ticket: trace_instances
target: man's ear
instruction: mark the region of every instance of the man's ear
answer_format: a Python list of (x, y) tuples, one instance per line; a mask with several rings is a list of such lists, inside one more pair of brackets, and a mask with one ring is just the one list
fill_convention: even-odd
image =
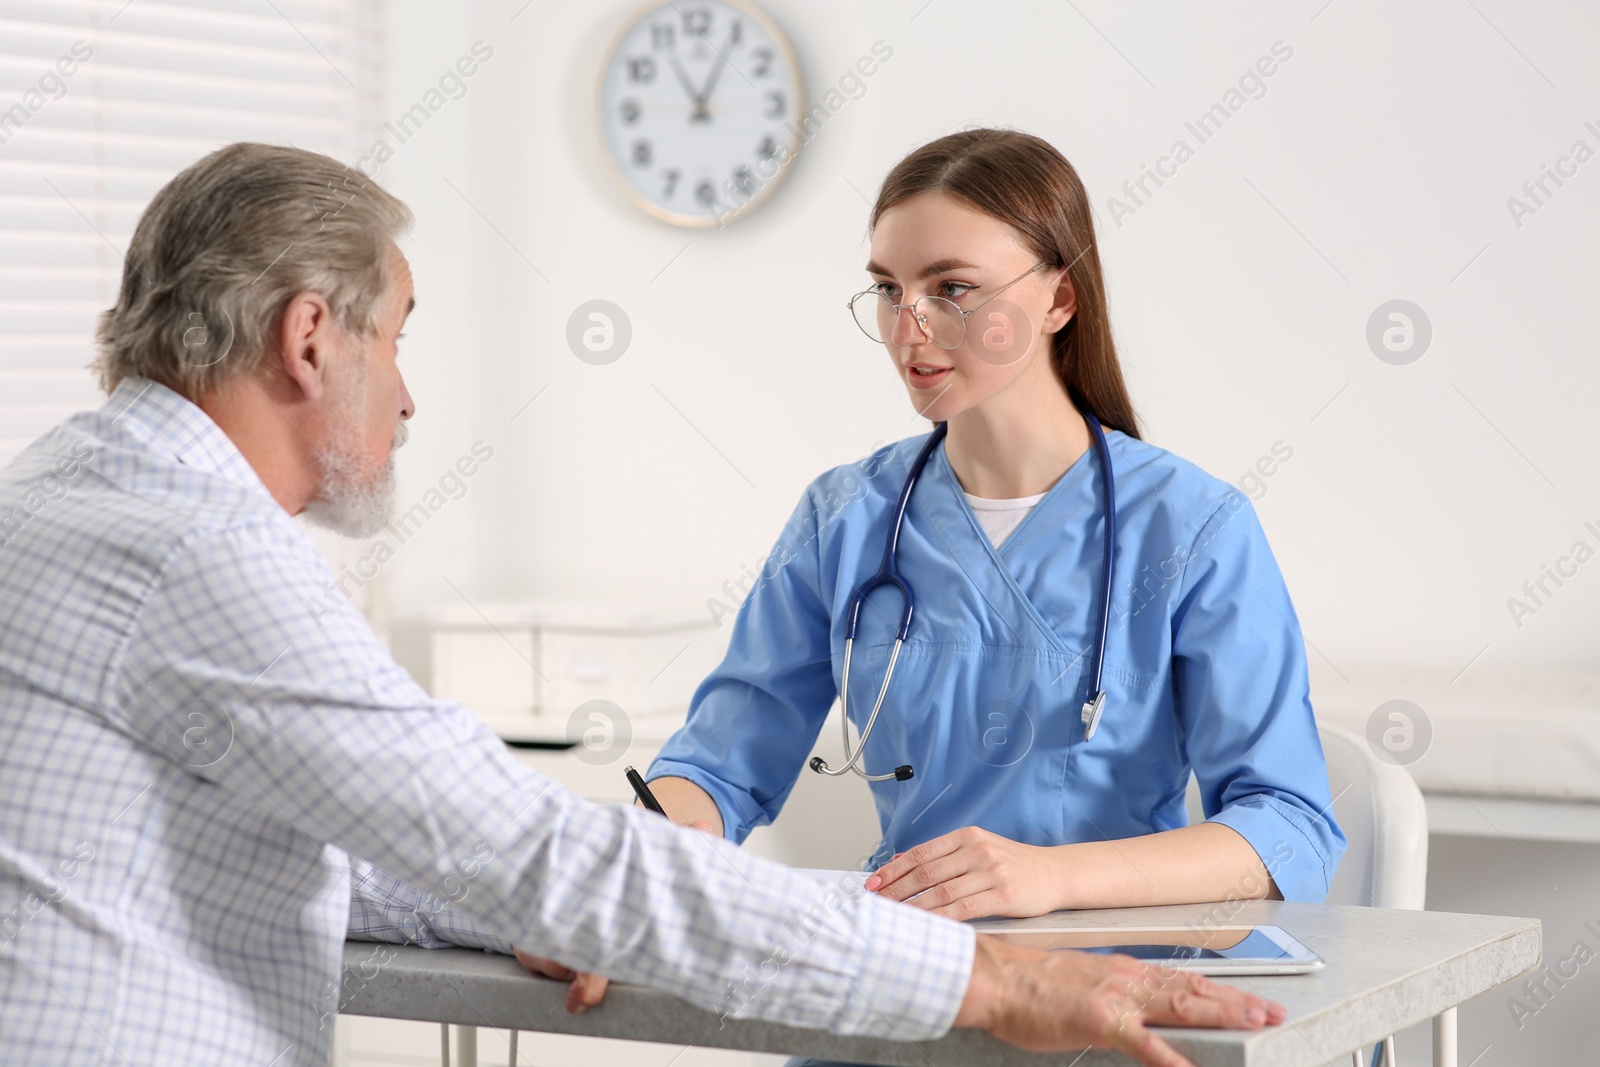
[(300, 395), (299, 400), (319, 401), (325, 393), (332, 346), (336, 331), (333, 313), (325, 298), (316, 292), (304, 292), (291, 297), (280, 319), (277, 350), (275, 356), (276, 368)]
[(1050, 334), (1060, 331), (1075, 315), (1077, 304), (1075, 290), (1068, 271), (1062, 269), (1055, 291), (1051, 307), (1046, 315), (1043, 326), (1043, 332)]

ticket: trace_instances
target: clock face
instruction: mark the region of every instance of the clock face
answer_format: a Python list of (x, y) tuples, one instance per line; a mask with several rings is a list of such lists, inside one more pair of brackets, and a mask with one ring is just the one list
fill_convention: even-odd
[(769, 195), (786, 174), (801, 141), (799, 116), (804, 114), (804, 89), (792, 51), (776, 26), (754, 6), (728, 0), (670, 0), (645, 11), (624, 31), (609, 58), (600, 93), (600, 120), (609, 154), (633, 199), (657, 218), (683, 226), (714, 226), (746, 211)]

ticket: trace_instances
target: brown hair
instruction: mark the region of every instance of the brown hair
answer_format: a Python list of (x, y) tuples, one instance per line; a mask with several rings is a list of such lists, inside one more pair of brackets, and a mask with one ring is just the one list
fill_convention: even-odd
[(873, 228), (887, 209), (926, 191), (946, 193), (1015, 228), (1038, 256), (1056, 269), (1065, 266), (1078, 300), (1075, 315), (1055, 336), (1051, 363), (1077, 410), (1095, 415), (1103, 424), (1138, 439), (1140, 431), (1115, 350), (1088, 196), (1074, 168), (1058, 150), (1040, 138), (1013, 130), (971, 129), (939, 138), (911, 152), (886, 176), (870, 215)]

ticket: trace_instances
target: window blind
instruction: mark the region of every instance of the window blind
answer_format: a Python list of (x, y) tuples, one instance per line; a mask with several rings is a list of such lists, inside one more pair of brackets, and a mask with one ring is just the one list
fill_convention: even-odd
[(131, 232), (150, 197), (179, 170), (222, 144), (244, 140), (295, 145), (354, 164), (375, 137), (381, 100), (379, 0), (0, 0), (0, 466), (52, 424), (101, 400), (91, 371), (95, 317), (114, 302)]

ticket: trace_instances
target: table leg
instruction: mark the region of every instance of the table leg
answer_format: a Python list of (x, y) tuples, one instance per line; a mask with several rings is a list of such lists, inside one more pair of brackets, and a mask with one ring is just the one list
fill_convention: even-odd
[[(456, 1058), (458, 1067), (478, 1067), (477, 1046), (477, 1029), (473, 1026), (458, 1025), (456, 1029), (457, 1033), (457, 1041)], [(1452, 1061), (1451, 1067), (1455, 1066)]]
[(1458, 1058), (1457, 1041), (1457, 1009), (1452, 1007), (1438, 1014), (1433, 1020), (1433, 1051), (1434, 1067), (1457, 1067)]

